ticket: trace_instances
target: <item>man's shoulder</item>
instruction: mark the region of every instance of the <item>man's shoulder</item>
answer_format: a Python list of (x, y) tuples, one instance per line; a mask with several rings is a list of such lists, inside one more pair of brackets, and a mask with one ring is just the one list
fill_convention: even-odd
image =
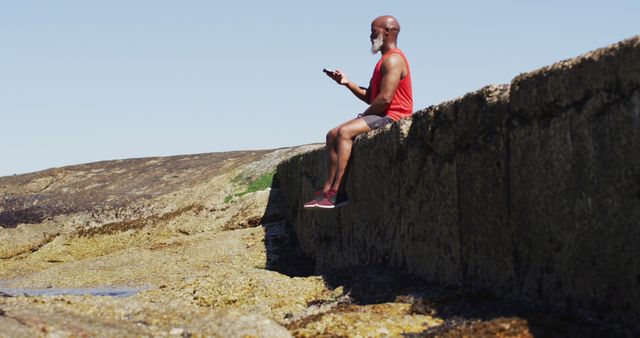
[(399, 53), (396, 53), (392, 51), (392, 52), (388, 53), (391, 54), (385, 58), (382, 63), (382, 66), (386, 68), (403, 66), (405, 63), (404, 57)]

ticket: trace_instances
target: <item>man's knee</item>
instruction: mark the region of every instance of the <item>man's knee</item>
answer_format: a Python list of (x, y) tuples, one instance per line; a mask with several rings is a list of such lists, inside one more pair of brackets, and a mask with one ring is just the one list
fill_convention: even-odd
[(348, 131), (348, 129), (343, 127), (339, 127), (338, 129), (337, 127), (336, 135), (338, 139), (351, 139), (352, 137)]
[(332, 128), (326, 135), (326, 142), (329, 143), (334, 142), (337, 138), (337, 132), (338, 128)]
[(337, 130), (337, 139), (353, 139), (357, 136), (361, 134), (366, 132), (366, 130), (359, 130), (356, 128), (343, 127), (339, 127)]

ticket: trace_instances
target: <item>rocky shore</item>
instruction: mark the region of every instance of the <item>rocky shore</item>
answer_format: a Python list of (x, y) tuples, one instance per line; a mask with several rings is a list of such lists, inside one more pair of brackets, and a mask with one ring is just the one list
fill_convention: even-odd
[[(318, 314), (349, 302), (343, 288), (327, 286), (322, 276), (313, 275), (313, 263), (299, 256), (280, 214), (277, 193), (272, 181), (275, 165), (287, 157), (318, 147), (312, 145), (271, 151), (240, 152), (102, 162), (48, 170), (31, 174), (0, 178), (0, 291), (0, 336), (221, 336), (314, 336), (322, 332), (332, 332), (332, 321), (322, 323)], [(371, 322), (396, 312), (403, 320), (376, 327), (381, 332), (398, 333), (424, 330), (424, 323), (438, 324), (439, 320), (423, 315), (409, 316), (389, 304), (387, 311), (372, 317)], [(105, 290), (130, 290), (125, 296), (110, 296)], [(360, 323), (350, 328), (365, 332), (378, 332)], [(359, 317), (360, 310), (349, 309), (350, 317)], [(347, 327), (342, 329), (343, 335), (352, 330)], [(352, 318), (344, 323), (358, 321)]]
[[(266, 233), (281, 226), (276, 206), (269, 207), (271, 179), (275, 165), (284, 158), (315, 147), (304, 146), (296, 148), (271, 151), (241, 152), (103, 162), (49, 170), (32, 174), (0, 178), (0, 291), (0, 336), (56, 335), (61, 336), (103, 335), (112, 336), (132, 335), (289, 336), (288, 331), (273, 318), (284, 318), (284, 314), (301, 312), (309, 301), (331, 295), (320, 277), (294, 278), (266, 269), (267, 259)], [(128, 297), (58, 294), (46, 291), (124, 287), (139, 291)], [(247, 190), (251, 183), (268, 176), (269, 185)]]
[(314, 262), (302, 255), (289, 226), (282, 219), (277, 178), (272, 180), (276, 165), (290, 156), (316, 149), (317, 144), (270, 151), (239, 152), (101, 162), (42, 171), (37, 173), (0, 178), (0, 337), (164, 336), (272, 337), (361, 336), (457, 337), (463, 335), (513, 337), (528, 337), (543, 333), (596, 336), (603, 333), (601, 325), (575, 318), (560, 319), (464, 289), (425, 284), (400, 271), (381, 266), (357, 267), (318, 275), (314, 273)]

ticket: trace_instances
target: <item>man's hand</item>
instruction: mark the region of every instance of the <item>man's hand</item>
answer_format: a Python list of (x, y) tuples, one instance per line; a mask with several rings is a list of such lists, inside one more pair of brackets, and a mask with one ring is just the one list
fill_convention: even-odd
[(351, 82), (347, 77), (341, 70), (337, 69), (335, 71), (331, 71), (326, 69), (322, 69), (324, 73), (335, 81), (340, 85), (347, 87), (353, 94), (361, 100), (367, 103), (370, 103), (367, 88), (360, 87), (356, 84)]
[(323, 68), (323, 72), (328, 76), (341, 85), (348, 85), (350, 81), (347, 77), (341, 70), (337, 69), (335, 71), (331, 71)]

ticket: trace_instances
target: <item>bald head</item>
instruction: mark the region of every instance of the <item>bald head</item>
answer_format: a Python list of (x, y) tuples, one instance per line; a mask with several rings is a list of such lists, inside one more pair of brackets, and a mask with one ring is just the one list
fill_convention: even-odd
[(398, 21), (395, 17), (388, 15), (383, 15), (385, 16), (380, 16), (373, 20), (372, 25), (373, 26), (379, 27), (394, 33), (397, 36), (400, 30), (400, 25)]

